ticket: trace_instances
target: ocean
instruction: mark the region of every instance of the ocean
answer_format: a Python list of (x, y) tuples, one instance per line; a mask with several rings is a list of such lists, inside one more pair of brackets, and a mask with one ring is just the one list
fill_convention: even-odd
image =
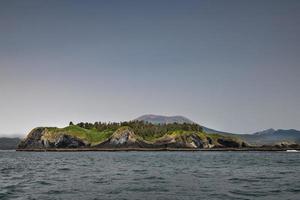
[(12, 199), (21, 200), (86, 199), (96, 200), (115, 199), (173, 199), (220, 199), (224, 200), (229, 199), (254, 199), (275, 200), (300, 199), (300, 153), (274, 152), (216, 152), (212, 151), (182, 152), (28, 152), (0, 151), (0, 200)]

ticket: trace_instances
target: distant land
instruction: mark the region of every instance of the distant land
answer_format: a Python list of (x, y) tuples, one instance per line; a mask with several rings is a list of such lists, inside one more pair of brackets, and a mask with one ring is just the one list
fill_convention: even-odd
[(147, 115), (143, 115), (133, 120), (138, 121), (144, 121), (155, 124), (160, 124), (177, 123), (181, 124), (186, 123), (191, 124), (196, 123), (191, 120), (183, 116), (170, 116), (156, 115), (151, 114)]
[(252, 134), (242, 134), (241, 133), (240, 138), (243, 139), (249, 143), (255, 145), (268, 145), (275, 144), (281, 142), (285, 142), (296, 143), (300, 144), (300, 131), (292, 129), (288, 130), (284, 130), (280, 129), (276, 130), (272, 129), (267, 129), (267, 130), (259, 132)]
[(253, 134), (236, 134), (219, 131), (202, 126), (185, 117), (180, 116), (144, 115), (131, 121), (116, 123), (112, 123), (94, 122), (96, 123), (82, 122), (74, 125), (72, 121), (66, 128), (48, 127), (38, 127), (33, 129), (18, 145), (18, 150), (113, 150), (175, 150), (188, 149), (192, 150), (203, 149), (208, 149), (212, 150), (221, 149), (274, 150), (292, 148), (299, 149), (300, 132), (296, 130), (277, 130), (271, 129)]
[(21, 139), (19, 138), (11, 138), (4, 137), (0, 138), (0, 150), (11, 150), (16, 149), (17, 145), (20, 143)]

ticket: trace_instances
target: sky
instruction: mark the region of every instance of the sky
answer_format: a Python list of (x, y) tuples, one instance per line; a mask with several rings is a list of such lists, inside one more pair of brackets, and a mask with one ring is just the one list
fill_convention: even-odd
[(253, 0), (249, 1), (243, 0), (194, 0), (150, 0), (107, 1), (47, 0), (0, 0), (0, 136), (26, 135), (32, 128), (39, 126), (65, 126), (70, 122), (121, 121), (130, 120), (145, 114), (182, 115), (202, 125), (219, 130), (237, 133), (251, 133), (269, 128), (282, 129), (300, 129), (300, 0)]

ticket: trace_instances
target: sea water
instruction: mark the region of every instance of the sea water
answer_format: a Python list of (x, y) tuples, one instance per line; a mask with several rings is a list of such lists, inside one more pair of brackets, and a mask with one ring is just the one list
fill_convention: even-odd
[(278, 199), (282, 200), (293, 199), (300, 200), (300, 153), (274, 152), (28, 152), (0, 151), (0, 199), (47, 199), (51, 200), (56, 199), (159, 199), (249, 199)]

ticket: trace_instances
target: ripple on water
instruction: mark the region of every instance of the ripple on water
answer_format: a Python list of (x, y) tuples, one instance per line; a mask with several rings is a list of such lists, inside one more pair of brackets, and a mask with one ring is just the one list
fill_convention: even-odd
[(61, 190), (50, 190), (47, 192), (46, 193), (50, 195), (55, 195), (62, 194), (65, 192)]
[(34, 184), (40, 185), (44, 185), (47, 186), (54, 185), (51, 183), (46, 181), (40, 180), (39, 181), (35, 181)]
[(106, 179), (104, 178), (97, 178), (97, 177), (93, 179), (93, 183), (100, 184), (98, 183), (107, 184), (110, 182)]
[(266, 192), (262, 191), (255, 191), (255, 192), (247, 190), (241, 190), (237, 189), (237, 190), (228, 191), (232, 194), (245, 197), (251, 197), (255, 198), (260, 197), (266, 197), (268, 194), (267, 190)]
[(59, 168), (58, 171), (70, 171), (72, 169), (65, 167), (63, 168)]
[(145, 169), (134, 169), (132, 170), (134, 173), (138, 173), (143, 174), (147, 172), (147, 170)]
[(143, 186), (140, 186), (136, 187), (130, 187), (126, 189), (127, 191), (134, 192), (144, 192), (142, 193), (147, 192), (168, 192), (169, 190), (165, 188), (161, 187), (151, 187)]
[(234, 178), (229, 178), (228, 180), (233, 183), (239, 184), (245, 182), (250, 183), (254, 183), (258, 181), (255, 177), (254, 179), (252, 178), (244, 178), (232, 177)]
[(142, 179), (149, 180), (164, 180), (164, 178), (159, 176), (148, 176)]
[(1, 187), (0, 197), (2, 196), (3, 199), (8, 198), (16, 198), (19, 196), (16, 194), (21, 193), (25, 192), (24, 191), (20, 185), (19, 187), (19, 184), (14, 184), (12, 185), (7, 185), (3, 187)]

